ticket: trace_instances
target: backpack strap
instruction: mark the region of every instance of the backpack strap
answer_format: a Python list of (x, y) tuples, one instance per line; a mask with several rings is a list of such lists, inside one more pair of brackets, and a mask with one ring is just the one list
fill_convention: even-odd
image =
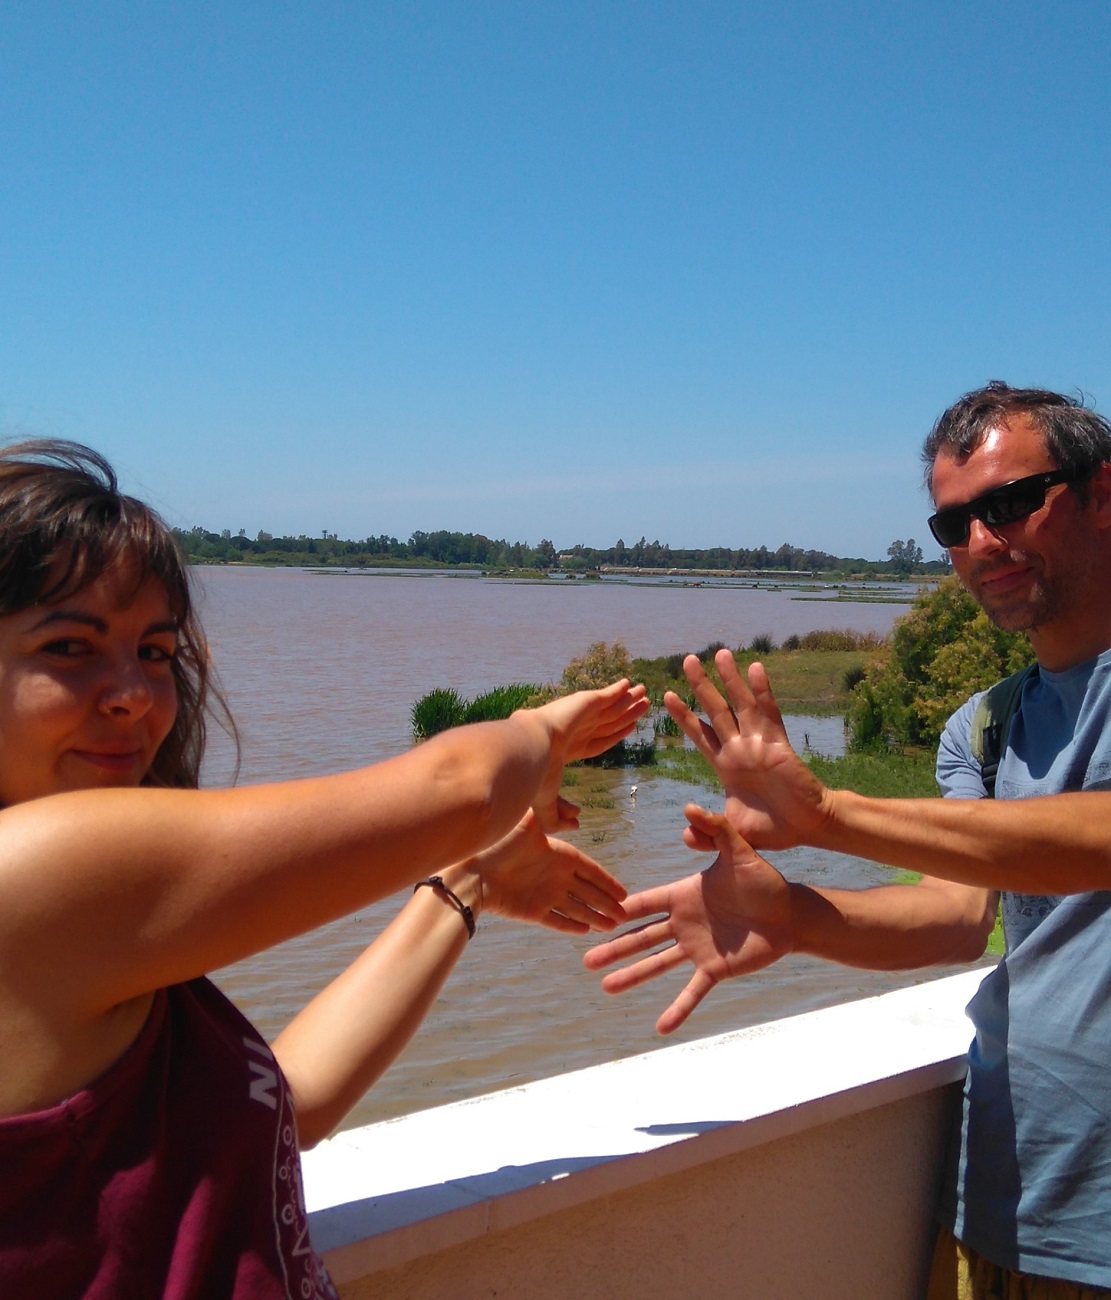
[(987, 797), (994, 798), (996, 777), (1000, 760), (1007, 741), (1011, 723), (1020, 701), (1023, 685), (1038, 671), (1036, 662), (997, 683), (984, 693), (975, 709), (970, 728), (969, 740), (972, 756), (979, 763)]

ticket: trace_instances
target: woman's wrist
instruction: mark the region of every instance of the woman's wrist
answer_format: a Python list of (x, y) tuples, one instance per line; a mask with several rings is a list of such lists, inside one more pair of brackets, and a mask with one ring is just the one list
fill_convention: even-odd
[(483, 911), (484, 896), (482, 875), (477, 865), (477, 855), (452, 865), (439, 873), (444, 883), (459, 899), (462, 904), (469, 908), (473, 916), (477, 919)]
[(413, 894), (419, 894), (426, 889), (432, 894), (437, 896), (458, 914), (465, 926), (468, 939), (473, 938), (476, 932), (476, 920), (473, 910), (447, 882), (442, 875), (435, 875), (415, 882)]

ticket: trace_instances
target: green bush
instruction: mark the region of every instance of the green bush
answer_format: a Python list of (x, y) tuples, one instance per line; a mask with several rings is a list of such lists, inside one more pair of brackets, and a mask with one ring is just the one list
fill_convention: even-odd
[(884, 638), (873, 632), (859, 632), (848, 630), (826, 630), (807, 631), (797, 642), (795, 648), (811, 651), (850, 651), (879, 649), (884, 643)]
[(461, 725), (465, 722), (466, 702), (451, 688), (437, 688), (425, 695), (412, 706), (410, 713), (412, 735), (416, 741), (422, 741), (450, 728)]
[(771, 634), (759, 634), (753, 637), (748, 647), (750, 651), (756, 654), (769, 654), (777, 648), (775, 642)]
[(564, 669), (557, 694), (562, 695), (585, 689), (599, 689), (621, 679), (632, 677), (632, 664), (626, 647), (618, 640), (611, 645), (604, 642), (593, 643), (584, 656), (572, 659)]
[(845, 691), (852, 692), (858, 684), (864, 680), (866, 673), (866, 669), (864, 665), (855, 665), (846, 670), (843, 676), (843, 687)]
[(463, 721), (467, 723), (500, 720), (507, 718), (515, 711), (526, 706), (530, 700), (536, 696), (540, 688), (537, 684), (521, 683), (514, 683), (509, 685), (499, 686), (477, 697), (465, 707)]
[(891, 744), (935, 747), (947, 717), (974, 693), (984, 689), (1034, 660), (1026, 635), (997, 629), (955, 577), (943, 580), (936, 589), (919, 595), (908, 614), (898, 620), (886, 645), (868, 667), (862, 681), (855, 687), (848, 717), (851, 751), (860, 752)]
[(666, 656), (664, 660), (664, 670), (667, 675), (672, 678), (681, 678), (683, 671), (682, 665), (686, 655), (681, 653)]

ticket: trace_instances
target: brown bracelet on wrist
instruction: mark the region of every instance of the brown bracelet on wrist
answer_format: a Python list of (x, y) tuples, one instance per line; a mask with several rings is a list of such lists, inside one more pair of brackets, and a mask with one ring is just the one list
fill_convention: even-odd
[(466, 925), (469, 939), (474, 938), (476, 931), (476, 924), (473, 912), (444, 881), (442, 877), (437, 875), (417, 882), (414, 886), (414, 893), (423, 886), (428, 886), (440, 891), (461, 915)]

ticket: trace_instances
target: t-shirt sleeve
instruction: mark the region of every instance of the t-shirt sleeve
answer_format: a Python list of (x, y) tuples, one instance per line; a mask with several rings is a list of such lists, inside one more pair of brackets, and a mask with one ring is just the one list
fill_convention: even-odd
[(940, 793), (947, 798), (981, 799), (987, 796), (979, 763), (973, 758), (970, 747), (970, 729), (974, 711), (983, 693), (977, 693), (951, 716), (942, 733), (937, 756), (935, 774)]

